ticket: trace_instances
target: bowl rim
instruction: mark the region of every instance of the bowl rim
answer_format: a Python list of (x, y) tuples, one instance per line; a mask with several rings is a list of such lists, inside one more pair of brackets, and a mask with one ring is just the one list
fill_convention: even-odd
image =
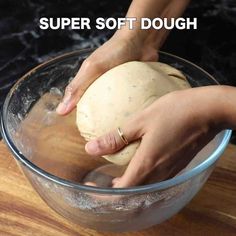
[[(170, 179), (155, 183), (146, 185), (132, 187), (126, 188), (104, 188), (84, 185), (71, 181), (61, 178), (55, 175), (51, 174), (37, 166), (27, 159), (17, 148), (11, 139), (9, 134), (5, 123), (7, 115), (7, 110), (12, 94), (22, 81), (30, 75), (38, 70), (57, 62), (63, 59), (69, 58), (78, 55), (86, 53), (91, 53), (94, 49), (89, 48), (75, 51), (63, 54), (47, 61), (35, 67), (27, 73), (20, 78), (11, 89), (6, 98), (4, 102), (3, 107), (1, 114), (1, 131), (3, 139), (12, 153), (14, 154), (14, 158), (26, 167), (31, 171), (41, 177), (43, 177), (57, 184), (67, 187), (76, 189), (81, 191), (97, 193), (101, 194), (118, 195), (136, 194), (140, 194), (160, 190), (166, 189), (182, 183), (190, 179), (204, 171), (216, 161), (224, 151), (230, 139), (232, 131), (230, 130), (220, 131), (224, 132), (223, 137), (220, 143), (216, 149), (212, 152), (206, 160), (202, 162), (192, 169), (185, 172)], [(170, 53), (159, 51), (160, 54), (166, 55), (175, 58), (196, 68), (204, 73), (208, 76), (214, 81), (219, 84), (216, 79), (207, 72), (195, 64), (187, 60), (180, 57), (174, 55)]]

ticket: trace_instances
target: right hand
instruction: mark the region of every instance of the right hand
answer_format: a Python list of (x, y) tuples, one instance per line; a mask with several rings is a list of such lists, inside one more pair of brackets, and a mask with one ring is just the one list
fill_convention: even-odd
[[(122, 188), (131, 187), (143, 184), (157, 182), (173, 177), (182, 170), (207, 143), (214, 138), (217, 133), (226, 128), (230, 128), (235, 127), (236, 121), (236, 110), (235, 106), (236, 96), (236, 89), (228, 86), (204, 86), (206, 87), (193, 88), (171, 92), (159, 98), (143, 110), (132, 115), (121, 127), (122, 130), (129, 143), (140, 139), (140, 144), (124, 173), (121, 177), (113, 179), (113, 187), (118, 188)], [(116, 129), (101, 136), (89, 141), (85, 147), (88, 154), (92, 156), (98, 157), (114, 153), (124, 148), (125, 144), (121, 139)]]
[(147, 44), (137, 36), (127, 37), (123, 34), (121, 36), (119, 32), (116, 32), (113, 37), (109, 40), (103, 45), (92, 53), (83, 63), (80, 69), (75, 77), (66, 88), (64, 96), (62, 102), (58, 106), (56, 112), (61, 115), (65, 115), (71, 112), (74, 108), (81, 97), (87, 88), (101, 75), (110, 69), (120, 64), (130, 61), (138, 60), (143, 61), (156, 61), (158, 58), (158, 53), (156, 49), (148, 44)]

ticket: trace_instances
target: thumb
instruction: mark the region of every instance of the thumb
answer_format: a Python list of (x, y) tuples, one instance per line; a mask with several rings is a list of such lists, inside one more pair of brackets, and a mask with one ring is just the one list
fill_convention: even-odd
[[(114, 153), (125, 147), (127, 145), (121, 137), (117, 127), (117, 129), (114, 130), (104, 135), (90, 141), (85, 145), (85, 149), (87, 153), (93, 156), (100, 156)], [(121, 128), (120, 129), (128, 143), (130, 143), (140, 138), (141, 134), (139, 126), (134, 123), (131, 126), (129, 121), (128, 123)]]

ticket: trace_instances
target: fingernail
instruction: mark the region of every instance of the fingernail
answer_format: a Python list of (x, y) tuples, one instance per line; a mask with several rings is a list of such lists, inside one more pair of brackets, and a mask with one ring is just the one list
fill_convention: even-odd
[(99, 149), (97, 141), (93, 140), (91, 141), (90, 141), (85, 145), (85, 149), (88, 154), (97, 154), (99, 151)]
[(60, 114), (64, 114), (66, 112), (71, 99), (71, 94), (70, 94), (66, 96), (65, 96), (62, 101), (58, 106), (56, 109), (56, 112)]
[(118, 181), (114, 183), (113, 183), (112, 187), (115, 188), (121, 188), (120, 182)]
[(86, 182), (83, 184), (90, 186), (96, 187), (97, 185), (93, 182)]
[(113, 186), (119, 182), (120, 178), (118, 177), (117, 177), (112, 180), (112, 184)]
[(66, 111), (67, 107), (65, 103), (63, 102), (62, 102), (57, 106), (56, 111), (56, 112), (60, 114), (64, 114)]

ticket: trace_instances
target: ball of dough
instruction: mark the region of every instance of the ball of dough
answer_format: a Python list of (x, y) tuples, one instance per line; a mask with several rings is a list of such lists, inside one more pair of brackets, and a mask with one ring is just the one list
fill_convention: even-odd
[[(76, 120), (77, 126), (82, 136), (88, 141), (104, 134), (123, 125), (130, 116), (140, 110), (142, 110), (160, 97), (172, 91), (189, 88), (190, 86), (181, 72), (169, 65), (157, 62), (144, 62), (132, 61), (116, 66), (102, 75), (90, 85), (80, 100), (77, 105), (77, 113)], [(109, 161), (119, 165), (125, 165), (129, 163), (139, 145), (140, 141), (135, 141), (117, 153), (111, 155), (103, 156)]]

